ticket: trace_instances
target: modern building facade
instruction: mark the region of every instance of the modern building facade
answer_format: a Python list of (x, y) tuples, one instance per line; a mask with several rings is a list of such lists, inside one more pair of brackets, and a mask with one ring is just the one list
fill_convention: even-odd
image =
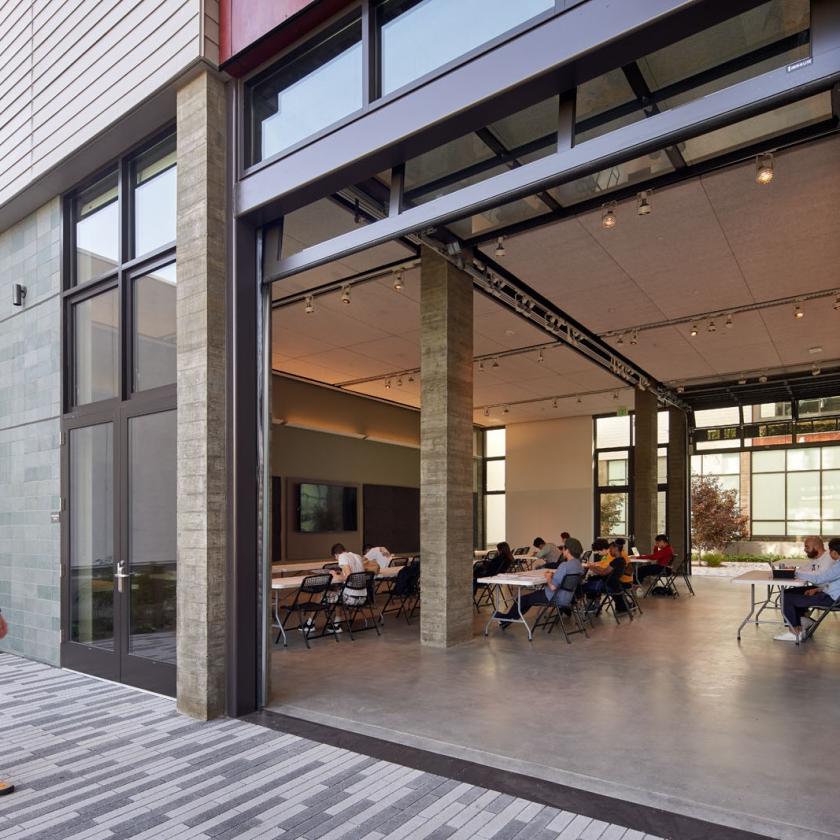
[[(445, 648), (472, 636), (469, 558), (474, 548), (504, 538), (521, 545), (550, 526), (582, 535), (623, 534), (645, 547), (665, 528), (681, 555), (689, 552), (689, 472), (735, 476), (756, 542), (788, 542), (805, 531), (833, 532), (840, 520), (834, 474), (840, 347), (829, 320), (836, 310), (838, 245), (830, 217), (839, 174), (840, 10), (829, 0), (709, 0), (464, 2), (445, 0), (288, 0), (273, 3), (134, 0), (104, 14), (92, 4), (18, 4), (4, 28), (0, 210), (0, 604), (12, 627), (3, 649), (177, 696), (180, 710), (200, 718), (253, 711), (271, 697), (271, 561), (323, 557), (334, 537), (401, 540), (424, 555), (421, 643)], [(300, 524), (300, 486), (357, 487), (359, 515), (317, 534)]]

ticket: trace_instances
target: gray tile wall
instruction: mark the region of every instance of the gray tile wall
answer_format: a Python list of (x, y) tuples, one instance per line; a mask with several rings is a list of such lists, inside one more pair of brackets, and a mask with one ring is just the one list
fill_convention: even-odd
[[(9, 634), (0, 644), (0, 648), (56, 665), (59, 660), (60, 603), (60, 526), (51, 522), (50, 513), (58, 509), (60, 492), (59, 418), (60, 410), (60, 202), (58, 197), (0, 235), (0, 607), (9, 625)], [(12, 306), (12, 284), (21, 283), (28, 289), (23, 307)]]

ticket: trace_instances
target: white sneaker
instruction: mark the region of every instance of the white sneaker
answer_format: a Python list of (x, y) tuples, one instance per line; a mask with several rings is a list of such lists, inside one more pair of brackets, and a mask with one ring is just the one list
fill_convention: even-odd
[(798, 642), (798, 635), (790, 631), (787, 631), (783, 633), (774, 637), (775, 640), (789, 642)]
[(341, 626), (337, 624), (332, 624), (326, 628), (326, 633), (337, 634), (343, 632)]
[(304, 624), (298, 628), (300, 632), (308, 635), (315, 631), (315, 623), (312, 618), (308, 618)]

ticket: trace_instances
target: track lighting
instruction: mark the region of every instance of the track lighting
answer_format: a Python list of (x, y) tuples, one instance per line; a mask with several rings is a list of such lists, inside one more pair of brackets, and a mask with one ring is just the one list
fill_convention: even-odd
[(485, 367), (484, 366), (484, 359), (480, 360), (479, 361), (478, 367), (479, 371), (484, 371)]
[(797, 319), (802, 319), (804, 316), (804, 312), (799, 304), (796, 304), (794, 308), (794, 317)]
[(748, 380), (744, 377), (737, 379), (737, 383), (740, 385), (746, 385)]
[(615, 213), (616, 202), (611, 202), (602, 206), (602, 210), (601, 227), (604, 229), (611, 229), (615, 227), (617, 221)]
[(774, 159), (772, 153), (767, 153), (756, 156), (756, 170), (755, 179), (757, 183), (763, 185), (768, 184), (774, 179)]
[(707, 332), (711, 333), (715, 333), (717, 329), (716, 325), (713, 319), (708, 322), (707, 328)]
[(758, 381), (763, 384), (767, 382), (768, 381), (768, 377), (767, 376), (762, 374), (762, 375), (758, 377)]
[(582, 399), (580, 395), (577, 395), (576, 399), (576, 403), (578, 404), (582, 404)]
[(386, 390), (390, 390), (391, 388), (391, 382), (390, 380), (386, 380), (385, 382), (385, 386), (384, 386)]
[(504, 415), (509, 413), (509, 407), (507, 406), (505, 406), (503, 410)]
[(652, 209), (650, 199), (652, 191), (648, 190), (644, 190), (639, 192), (637, 196), (637, 214), (641, 216), (650, 214)]
[(697, 324), (693, 324), (690, 331), (690, 336), (695, 337), (698, 335), (699, 330)]
[(731, 316), (732, 315), (728, 315), (724, 324), (724, 325), (727, 329), (731, 329), (733, 326), (733, 320)]
[(305, 300), (305, 314), (312, 314), (314, 311), (314, 299), (312, 295), (308, 295)]
[(811, 371), (812, 376), (819, 376), (821, 372), (821, 368), (816, 365), (812, 366)]
[(634, 329), (632, 333), (631, 332), (630, 343), (631, 345), (635, 345), (638, 344), (638, 330)]
[(351, 304), (351, 286), (348, 284), (342, 287), (342, 291), (341, 300), (344, 304)]
[(616, 343), (618, 344), (616, 345), (622, 346), (624, 343), (624, 334), (620, 334)]
[(497, 243), (495, 251), (495, 257), (505, 257), (506, 253), (504, 245), (504, 240), (503, 236), (498, 236)]
[(398, 270), (395, 274), (393, 284), (393, 289), (396, 291), (401, 291), (404, 287), (402, 270)]
[(833, 307), (835, 311), (839, 311), (840, 309), (840, 295), (838, 295), (835, 299), (833, 306)]
[(402, 377), (401, 376), (397, 378), (396, 384), (398, 387), (402, 387), (403, 383)]
[(413, 375), (409, 375), (408, 380), (409, 383), (413, 383), (415, 380)]
[(492, 363), (492, 367), (495, 368), (501, 367), (499, 363), (498, 358), (494, 358)]
[(490, 416), (490, 412), (489, 408), (485, 408), (484, 411), (484, 415), (485, 417), (489, 417)]
[(681, 394), (685, 392), (685, 387), (682, 385), (678, 385), (676, 389), (677, 393)]
[(555, 397), (553, 401), (552, 406), (555, 409), (559, 408), (558, 407), (558, 399)]
[(618, 392), (614, 392), (612, 396), (613, 400), (618, 400), (619, 398)]
[(543, 363), (544, 361), (544, 354), (542, 349), (540, 349), (538, 353), (537, 360), (538, 363)]

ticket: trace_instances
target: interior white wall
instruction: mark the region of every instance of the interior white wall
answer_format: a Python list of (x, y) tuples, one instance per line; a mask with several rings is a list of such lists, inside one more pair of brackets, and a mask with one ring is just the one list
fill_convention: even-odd
[(556, 541), (563, 530), (579, 538), (586, 548), (593, 539), (593, 450), (592, 417), (584, 416), (545, 421), (513, 424), (507, 427), (506, 444), (506, 537), (511, 546), (523, 546), (531, 543), (534, 537), (540, 536), (549, 541)]

